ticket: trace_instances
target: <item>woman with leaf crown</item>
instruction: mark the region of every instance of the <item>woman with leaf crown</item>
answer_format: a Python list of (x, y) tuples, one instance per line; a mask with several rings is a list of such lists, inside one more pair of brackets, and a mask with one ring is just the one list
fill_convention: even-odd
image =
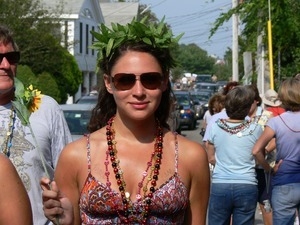
[(181, 37), (174, 38), (171, 32), (167, 27), (163, 20), (156, 24), (145, 25), (146, 17), (141, 21), (134, 20), (127, 25), (113, 24), (111, 30), (102, 24), (99, 32), (92, 32), (97, 41), (93, 46), (98, 52), (99, 66), (104, 75), (100, 89), (98, 102), (92, 112), (89, 128), (90, 134), (67, 145), (62, 151), (55, 174), (55, 181), (44, 178), (40, 181), (43, 192), (44, 213), (51, 221), (58, 221), (59, 225), (72, 224), (184, 224), (205, 225), (207, 208), (210, 189), (210, 175), (206, 153), (201, 145), (175, 133), (171, 132), (167, 123), (172, 102), (169, 75), (170, 70), (175, 64), (169, 50)]

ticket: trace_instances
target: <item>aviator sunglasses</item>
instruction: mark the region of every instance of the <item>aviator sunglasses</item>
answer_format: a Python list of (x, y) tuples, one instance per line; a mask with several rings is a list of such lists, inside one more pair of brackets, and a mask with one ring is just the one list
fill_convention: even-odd
[(4, 57), (5, 57), (10, 64), (15, 64), (19, 62), (20, 58), (20, 52), (16, 51), (12, 51), (14, 52), (0, 53), (0, 62), (1, 64)]
[(117, 90), (121, 90), (122, 91), (131, 89), (135, 84), (137, 79), (138, 81), (139, 79), (144, 88), (152, 90), (159, 88), (163, 80), (163, 77), (161, 73), (157, 72), (146, 72), (148, 73), (143, 73), (139, 75), (136, 75), (132, 73), (118, 73), (116, 74), (111, 78), (114, 85)]

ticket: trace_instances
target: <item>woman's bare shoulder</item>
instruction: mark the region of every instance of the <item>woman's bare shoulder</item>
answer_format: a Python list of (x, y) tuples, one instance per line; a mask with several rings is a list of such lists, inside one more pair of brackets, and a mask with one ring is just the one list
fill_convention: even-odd
[(188, 166), (189, 165), (193, 167), (200, 165), (200, 163), (204, 166), (208, 165), (207, 160), (207, 155), (205, 150), (201, 144), (195, 141), (189, 139), (181, 135), (178, 135), (177, 140), (178, 138), (178, 146), (179, 156), (181, 160), (181, 162)]
[(177, 135), (179, 149), (181, 149), (185, 151), (187, 153), (192, 154), (196, 154), (200, 153), (200, 154), (204, 152), (205, 154), (205, 149), (203, 147), (200, 143), (193, 140), (187, 138), (181, 135)]

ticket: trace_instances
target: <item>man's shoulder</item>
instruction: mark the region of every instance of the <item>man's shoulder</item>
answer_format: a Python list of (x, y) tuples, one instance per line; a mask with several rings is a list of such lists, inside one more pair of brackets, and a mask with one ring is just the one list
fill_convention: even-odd
[(57, 101), (52, 97), (47, 95), (43, 95), (41, 99), (41, 107), (44, 108), (42, 107), (47, 107), (48, 109), (51, 108), (59, 108), (59, 105)]
[(33, 114), (41, 114), (39, 113), (46, 114), (51, 114), (59, 112), (61, 110), (59, 105), (57, 101), (52, 97), (47, 95), (43, 95), (41, 99), (41, 104), (39, 105), (39, 109)]

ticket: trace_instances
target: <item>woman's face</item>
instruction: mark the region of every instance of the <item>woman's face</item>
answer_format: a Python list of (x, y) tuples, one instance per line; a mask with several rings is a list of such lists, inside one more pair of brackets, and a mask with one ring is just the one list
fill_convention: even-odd
[(113, 94), (117, 107), (117, 114), (121, 114), (136, 119), (141, 120), (153, 116), (161, 101), (162, 92), (166, 90), (167, 87), (168, 77), (163, 78), (161, 67), (157, 61), (151, 54), (142, 52), (128, 51), (120, 58), (112, 68), (110, 76), (106, 75), (104, 76), (106, 87), (109, 93)]

